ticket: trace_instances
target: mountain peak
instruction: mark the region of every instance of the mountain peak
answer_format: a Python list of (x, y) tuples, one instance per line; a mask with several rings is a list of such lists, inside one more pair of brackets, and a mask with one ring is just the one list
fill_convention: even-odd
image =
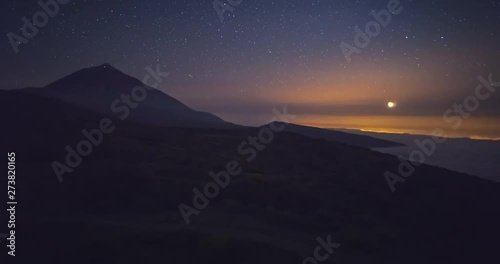
[[(108, 62), (100, 65), (86, 68), (73, 73), (58, 80), (42, 88), (27, 89), (23, 90), (28, 93), (32, 93), (61, 100), (67, 103), (88, 109), (92, 111), (107, 114), (111, 112), (120, 114), (120, 116), (130, 115), (132, 120), (165, 126), (224, 127), (234, 126), (233, 125), (210, 113), (196, 111), (188, 107), (176, 99), (160, 91), (153, 88), (147, 90), (147, 94), (142, 94), (142, 101), (134, 98), (139, 98), (134, 87), (146, 85), (139, 80), (126, 74), (110, 65)], [(137, 109), (126, 103), (124, 97), (136, 104), (140, 103), (141, 106)]]
[(104, 63), (102, 64), (97, 66), (93, 66), (86, 68), (89, 69), (94, 69), (99, 70), (99, 69), (112, 71), (116, 71), (121, 72), (121, 71), (114, 67), (109, 63)]
[(47, 90), (56, 90), (59, 92), (67, 92), (74, 89), (82, 91), (82, 87), (94, 89), (116, 90), (117, 91), (125, 92), (127, 88), (142, 84), (139, 80), (128, 75), (117, 69), (108, 63), (106, 63), (96, 66), (90, 66), (82, 69), (60, 79), (44, 87)]
[(102, 64), (98, 66), (95, 67), (97, 68), (112, 69), (116, 70), (116, 68), (114, 68), (111, 64), (107, 63), (103, 63), (105, 64)]
[(102, 63), (104, 64), (96, 65), (98, 66), (92, 65), (90, 66), (82, 69), (71, 74), (68, 76), (77, 75), (81, 73), (84, 73), (92, 75), (100, 74), (101, 75), (108, 75), (111, 73), (122, 73), (123, 75), (127, 75), (118, 69), (112, 66), (111, 64), (107, 63)]

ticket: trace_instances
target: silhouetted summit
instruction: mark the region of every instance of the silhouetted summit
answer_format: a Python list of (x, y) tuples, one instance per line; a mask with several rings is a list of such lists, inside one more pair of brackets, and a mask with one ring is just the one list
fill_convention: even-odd
[[(65, 102), (107, 115), (116, 116), (125, 119), (165, 126), (206, 127), (229, 127), (233, 125), (210, 113), (193, 110), (174, 98), (159, 90), (146, 85), (139, 80), (124, 73), (106, 63), (98, 66), (86, 68), (71, 74), (41, 88), (27, 88), (20, 91), (59, 99)], [(151, 76), (148, 82), (153, 85), (158, 82), (158, 87), (163, 87), (169, 76)], [(145, 75), (149, 73), (145, 69)], [(140, 86), (145, 88), (136, 88)]]

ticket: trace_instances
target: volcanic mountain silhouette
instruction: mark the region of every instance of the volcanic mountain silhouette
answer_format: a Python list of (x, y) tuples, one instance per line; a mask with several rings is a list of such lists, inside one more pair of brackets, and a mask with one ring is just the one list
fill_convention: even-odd
[[(107, 64), (83, 69), (41, 88), (27, 88), (20, 91), (59, 99), (64, 102), (108, 115), (119, 116), (133, 121), (164, 126), (197, 127), (232, 127), (233, 125), (210, 113), (193, 110), (176, 99), (157, 89), (147, 86), (137, 79), (130, 76)], [(144, 86), (143, 92), (136, 92), (136, 96), (145, 97), (142, 101), (135, 101), (131, 94), (135, 86)], [(122, 96), (133, 103), (124, 102)], [(169, 77), (163, 77), (164, 81)]]
[[(107, 115), (126, 119), (130, 121), (162, 126), (175, 127), (231, 128), (243, 127), (225, 121), (211, 113), (198, 111), (192, 109), (176, 99), (157, 89), (147, 86), (139, 80), (126, 74), (106, 63), (95, 67), (86, 68), (69, 75), (42, 88), (26, 88), (19, 91), (23, 93), (27, 93), (57, 99), (71, 105)], [(369, 148), (398, 146), (402, 144), (384, 140), (326, 129), (288, 124), (286, 131), (301, 134), (310, 138), (321, 138), (346, 144)], [(134, 101), (134, 89), (138, 86), (145, 87), (142, 92), (135, 92), (135, 97), (146, 97), (142, 100)], [(169, 77), (161, 77), (165, 80)]]

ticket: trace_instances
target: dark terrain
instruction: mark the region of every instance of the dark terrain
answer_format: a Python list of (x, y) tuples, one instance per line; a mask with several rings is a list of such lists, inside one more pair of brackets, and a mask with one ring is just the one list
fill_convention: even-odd
[[(423, 165), (405, 182), (396, 186), (396, 193), (391, 193), (383, 176), (386, 170), (396, 171), (400, 162), (397, 158), (361, 147), (337, 142), (333, 139), (315, 138), (289, 132), (275, 133), (275, 139), (249, 164), (237, 151), (237, 146), (249, 136), (257, 135), (259, 128), (237, 127), (221, 127), (217, 117), (210, 115), (210, 127), (203, 122), (197, 124), (198, 114), (189, 124), (146, 122), (139, 121), (144, 112), (129, 120), (119, 121), (101, 108), (91, 112), (87, 104), (23, 92), (0, 92), (0, 111), (9, 126), (1, 135), (9, 151), (16, 151), (18, 202), (18, 235), (16, 247), (24, 261), (37, 261), (53, 263), (302, 263), (304, 258), (313, 254), (317, 236), (325, 238), (330, 234), (341, 246), (327, 261), (338, 263), (497, 263), (500, 228), (500, 184), (440, 168)], [(191, 216), (192, 224), (186, 225), (178, 209), (179, 202), (191, 202), (193, 187), (201, 187), (210, 180), (208, 172), (222, 170), (227, 162), (233, 159), (238, 160), (244, 170), (197, 216)], [(97, 128), (100, 119), (109, 115), (117, 128), (70, 174), (65, 174), (61, 184), (50, 166), (54, 160), (62, 162), (66, 154), (65, 145), (75, 146), (83, 137), (81, 130)], [(175, 113), (161, 112), (163, 120), (181, 120)], [(97, 99), (103, 108), (112, 96)]]

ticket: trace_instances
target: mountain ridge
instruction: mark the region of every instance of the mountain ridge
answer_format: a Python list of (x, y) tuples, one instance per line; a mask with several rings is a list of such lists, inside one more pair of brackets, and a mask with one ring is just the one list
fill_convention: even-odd
[(297, 124), (277, 122), (271, 122), (278, 124), (286, 124), (285, 131), (294, 133), (306, 136), (310, 138), (317, 139), (325, 139), (329, 141), (333, 141), (346, 144), (360, 147), (371, 148), (384, 148), (393, 147), (404, 146), (404, 144), (392, 141), (382, 139), (378, 139), (374, 137), (368, 136), (363, 136), (351, 133), (326, 129), (315, 127), (301, 125)]
[[(138, 79), (124, 73), (107, 62), (101, 65), (84, 68), (52, 82), (45, 86), (38, 88), (26, 88), (15, 91), (22, 93), (33, 94), (45, 97), (54, 98), (66, 103), (87, 109), (91, 111), (111, 116), (121, 113), (120, 118), (125, 116), (133, 121), (162, 126), (177, 127), (240, 128), (243, 126), (225, 121), (212, 113), (194, 110), (175, 98), (170, 96), (162, 91), (146, 85)], [(312, 138), (322, 138), (347, 144), (369, 148), (374, 147), (382, 147), (397, 146), (401, 144), (383, 140), (341, 132), (337, 132), (324, 129), (292, 124), (286, 127), (286, 131), (300, 134)], [(130, 100), (133, 89), (138, 86), (143, 86), (146, 94), (144, 101), (136, 102), (136, 108), (130, 109), (132, 105), (125, 105), (124, 99)], [(127, 110), (130, 115), (125, 115)], [(120, 99), (123, 100), (120, 106)]]

